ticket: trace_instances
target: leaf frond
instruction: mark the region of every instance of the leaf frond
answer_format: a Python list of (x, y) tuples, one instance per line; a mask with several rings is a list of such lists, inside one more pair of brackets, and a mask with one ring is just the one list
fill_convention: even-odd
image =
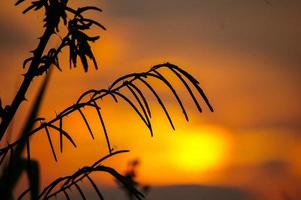
[(88, 121), (84, 114), (79, 107), (78, 110), (87, 127), (88, 130), (92, 138), (93, 139), (94, 139), (94, 135)]
[(159, 104), (162, 108), (170, 124), (174, 131), (175, 129), (175, 128), (172, 120), (169, 113), (166, 108), (163, 102), (157, 93), (154, 89), (148, 82), (143, 79), (144, 78), (139, 77), (139, 80), (146, 85), (156, 98)]
[(49, 143), (52, 151), (53, 156), (56, 162), (58, 161), (57, 158), (54, 147), (52, 141), (49, 130), (47, 126), (45, 126), (45, 129)]
[[(87, 166), (80, 169), (73, 174), (69, 176), (60, 177), (45, 187), (39, 196), (39, 199), (47, 199), (55, 196), (60, 193), (65, 193), (67, 189), (69, 189), (74, 186), (78, 191), (81, 195), (82, 199), (86, 199), (85, 195), (80, 187), (79, 182), (83, 180), (85, 178), (90, 181), (91, 185), (95, 190), (99, 197), (102, 197), (102, 193), (100, 192), (99, 188), (89, 175), (92, 173), (99, 172), (108, 172), (126, 186), (131, 189), (130, 192), (132, 192), (136, 197), (136, 195), (140, 196), (142, 195), (138, 190), (133, 187), (129, 185), (127, 186), (126, 178), (113, 169), (109, 167), (102, 166), (102, 162), (111, 157), (120, 154), (128, 152), (127, 150), (122, 150), (120, 151), (116, 151), (109, 154), (103, 157), (90, 166)], [(66, 195), (66, 199), (68, 199)]]
[[(210, 110), (214, 111), (207, 97), (200, 86), (198, 81), (190, 74), (176, 65), (165, 63), (153, 67), (148, 71), (140, 73), (133, 73), (117, 78), (108, 89), (90, 90), (82, 94), (78, 99), (75, 104), (68, 107), (51, 120), (47, 122), (41, 118), (43, 122), (41, 125), (34, 129), (25, 137), (20, 138), (8, 146), (0, 149), (0, 156), (5, 157), (6, 153), (10, 147), (14, 147), (20, 142), (40, 131), (46, 127), (54, 129), (60, 133), (60, 149), (62, 152), (63, 144), (63, 138), (66, 138), (75, 148), (76, 145), (70, 134), (63, 129), (63, 119), (76, 112), (80, 112), (82, 118), (92, 138), (94, 138), (94, 134), (87, 118), (81, 109), (88, 107), (93, 107), (96, 111), (103, 130), (108, 148), (109, 154), (112, 150), (109, 135), (105, 122), (101, 113), (99, 103), (98, 101), (110, 95), (117, 103), (118, 101), (117, 97), (123, 100), (130, 105), (137, 115), (150, 131), (151, 135), (153, 135), (151, 120), (150, 121), (151, 113), (148, 100), (145, 95), (144, 89), (148, 89), (156, 99), (162, 109), (172, 128), (175, 129), (175, 127), (170, 114), (163, 100), (156, 91), (155, 87), (150, 84), (147, 77), (151, 77), (159, 80), (168, 87), (175, 98), (186, 120), (188, 120), (188, 115), (180, 97), (176, 89), (172, 84), (160, 71), (163, 68), (167, 68), (171, 73), (175, 75), (184, 86), (188, 92), (199, 112), (202, 112), (202, 109), (194, 91), (192, 89), (193, 86), (204, 101)], [(131, 97), (124, 93), (124, 90), (128, 90), (132, 93)], [(136, 83), (142, 83), (142, 86), (138, 87)], [(54, 124), (59, 122), (59, 127)], [(53, 133), (49, 132), (49, 136)], [(51, 152), (54, 152), (53, 147)]]
[(96, 111), (98, 115), (101, 125), (103, 129), (104, 134), (106, 139), (106, 141), (108, 148), (110, 154), (111, 154), (113, 149), (112, 148), (110, 142), (109, 136), (107, 130), (103, 117), (100, 111), (100, 108), (96, 102), (95, 100), (94, 102), (92, 102), (97, 108), (96, 107)]

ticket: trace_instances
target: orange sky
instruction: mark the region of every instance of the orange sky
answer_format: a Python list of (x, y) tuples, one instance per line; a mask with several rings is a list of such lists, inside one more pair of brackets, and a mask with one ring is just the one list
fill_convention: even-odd
[[(212, 113), (207, 109), (200, 115), (178, 82), (174, 82), (184, 99), (191, 120), (188, 124), (180, 114), (180, 109), (165, 89), (157, 88), (168, 101), (168, 106), (175, 120), (177, 131), (172, 131), (160, 108), (155, 101), (150, 101), (154, 114), (155, 137), (151, 138), (147, 130), (126, 104), (116, 104), (109, 98), (102, 103), (115, 149), (131, 149), (129, 155), (120, 155), (108, 162), (122, 171), (126, 168), (126, 164), (129, 159), (138, 158), (141, 162), (138, 179), (142, 182), (152, 185), (198, 184), (205, 185), (219, 185), (238, 188), (251, 194), (252, 199), (281, 199), (284, 191), (294, 199), (300, 198), (301, 170), (301, 162), (299, 156), (301, 152), (300, 124), (301, 110), (299, 103), (301, 99), (300, 58), (301, 50), (300, 1), (271, 0), (269, 4), (264, 1), (216, 1), (175, 0), (172, 4), (168, 1), (144, 1), (132, 0), (128, 1), (100, 2), (91, 0), (86, 2), (98, 4), (105, 12), (96, 16), (109, 30), (105, 32), (94, 32), (101, 35), (101, 40), (94, 45), (94, 50), (100, 65), (98, 72), (92, 68), (87, 74), (80, 67), (69, 71), (69, 66), (62, 55), (63, 72), (55, 71), (50, 84), (40, 115), (50, 120), (58, 112), (75, 101), (83, 91), (93, 88), (106, 88), (114, 79), (123, 74), (148, 70), (152, 65), (169, 61), (178, 65), (190, 72), (199, 80), (216, 110)], [(22, 79), (22, 60), (28, 56), (28, 51), (36, 46), (37, 39), (41, 34), (41, 14), (21, 15), (22, 8), (15, 8), (12, 3), (0, 2), (0, 58), (2, 62), (0, 69), (0, 95), (5, 103), (9, 103)], [(96, 113), (86, 110), (97, 136), (95, 141), (91, 140), (84, 124), (77, 113), (69, 118), (65, 125), (72, 133), (79, 146), (76, 150), (69, 148), (59, 158), (58, 164), (53, 159), (44, 132), (33, 138), (33, 156), (41, 161), (43, 185), (57, 176), (72, 172), (85, 165), (90, 164), (106, 153), (104, 139), (96, 117)], [(36, 80), (32, 87), (34, 92), (40, 80)], [(15, 121), (23, 120), (24, 115), (20, 113)], [(21, 107), (25, 112), (29, 107), (27, 103)], [(98, 182), (113, 183), (108, 180), (102, 181), (97, 178)], [(15, 122), (14, 131), (21, 126)], [(32, 96), (33, 92), (29, 92), (28, 99)], [(26, 23), (32, 25), (27, 28)]]

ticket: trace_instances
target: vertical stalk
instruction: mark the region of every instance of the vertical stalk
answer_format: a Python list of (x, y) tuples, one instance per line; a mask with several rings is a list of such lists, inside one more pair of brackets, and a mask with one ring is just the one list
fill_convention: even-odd
[(30, 85), (36, 75), (35, 73), (39, 65), (40, 61), (41, 58), (49, 40), (51, 36), (54, 32), (54, 27), (52, 26), (48, 26), (40, 39), (40, 41), (36, 49), (34, 50), (33, 54), (33, 59), (26, 74), (25, 73), (24, 79), (16, 95), (8, 109), (6, 114), (3, 116), (2, 121), (0, 125), (0, 141), (1, 141), (11, 121), (22, 102), (25, 100), (25, 96)]

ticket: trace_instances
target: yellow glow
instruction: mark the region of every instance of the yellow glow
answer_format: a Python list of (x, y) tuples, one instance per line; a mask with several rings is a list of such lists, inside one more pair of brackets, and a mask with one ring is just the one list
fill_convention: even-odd
[(229, 147), (229, 143), (228, 139), (222, 131), (215, 129), (211, 128), (203, 129), (193, 132), (185, 132), (181, 134), (176, 143), (174, 155), (174, 159), (178, 167), (185, 170), (190, 170), (203, 171), (213, 169), (221, 166), (226, 158)]

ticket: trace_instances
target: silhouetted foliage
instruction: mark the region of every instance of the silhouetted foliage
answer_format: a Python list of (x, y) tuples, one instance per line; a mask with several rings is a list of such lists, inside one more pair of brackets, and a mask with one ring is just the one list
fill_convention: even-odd
[[(163, 75), (162, 70), (167, 70), (176, 76), (186, 89), (199, 112), (203, 111), (198, 99), (202, 98), (209, 109), (213, 111), (208, 99), (195, 78), (187, 72), (174, 64), (167, 63), (156, 65), (146, 72), (129, 74), (121, 77), (114, 81), (108, 89), (92, 90), (87, 91), (80, 96), (74, 105), (68, 107), (51, 119), (47, 121), (43, 118), (37, 116), (53, 65), (62, 72), (59, 62), (58, 54), (65, 48), (69, 49), (69, 56), (70, 68), (77, 66), (78, 58), (86, 73), (89, 68), (89, 59), (93, 62), (94, 68), (99, 69), (90, 44), (98, 40), (100, 36), (90, 36), (85, 32), (95, 26), (105, 30), (104, 26), (98, 22), (84, 16), (87, 11), (93, 11), (102, 12), (99, 8), (92, 6), (82, 7), (75, 9), (68, 6), (69, 0), (35, 0), (22, 12), (44, 10), (44, 31), (35, 50), (32, 51), (32, 56), (24, 60), (23, 68), (27, 69), (22, 83), (11, 104), (4, 106), (0, 98), (0, 142), (7, 133), (7, 129), (21, 104), (25, 99), (28, 90), (35, 77), (45, 75), (45, 79), (38, 92), (31, 111), (20, 136), (14, 141), (0, 148), (0, 165), (2, 172), (0, 179), (0, 187), (1, 197), (8, 199), (13, 199), (13, 190), (23, 171), (27, 173), (30, 186), (18, 198), (23, 199), (30, 193), (31, 199), (47, 199), (61, 193), (65, 195), (66, 199), (70, 199), (68, 190), (75, 187), (82, 199), (86, 199), (85, 194), (79, 182), (83, 179), (87, 179), (100, 199), (104, 198), (99, 187), (89, 175), (95, 172), (107, 172), (119, 181), (128, 192), (130, 196), (139, 199), (143, 199), (143, 194), (136, 188), (137, 184), (133, 184), (134, 174), (122, 175), (112, 168), (102, 165), (103, 161), (117, 154), (127, 152), (114, 150), (110, 141), (110, 135), (107, 129), (107, 123), (104, 118), (102, 111), (101, 99), (109, 97), (113, 98), (115, 102), (125, 101), (137, 115), (149, 130), (151, 136), (153, 136), (152, 115), (148, 98), (145, 94), (148, 90), (157, 101), (171, 127), (176, 129), (170, 113), (155, 87), (151, 84), (150, 80), (158, 80), (166, 86), (174, 97), (186, 120), (190, 121), (184, 105), (176, 89), (170, 80)], [(64, 140), (68, 141), (73, 147), (77, 147), (76, 142), (64, 127), (64, 119), (75, 113), (79, 113), (92, 139), (94, 139), (94, 134), (87, 116), (82, 110), (87, 107), (93, 108), (97, 114), (106, 139), (108, 154), (90, 166), (83, 167), (71, 175), (57, 178), (40, 192), (39, 185), (39, 167), (38, 162), (31, 159), (30, 137), (36, 134), (46, 133), (53, 158), (57, 161), (57, 150), (53, 144), (53, 134), (59, 134), (60, 152), (63, 152), (63, 146)], [(50, 38), (60, 33), (66, 33), (57, 48), (48, 48)], [(27, 2), (26, 0), (18, 0), (15, 5)], [(22, 157), (22, 152), (26, 152), (26, 158)], [(62, 27), (66, 31), (61, 31)], [(36, 122), (41, 124), (36, 126)]]
[[(131, 185), (137, 188), (141, 188), (141, 189), (144, 194), (150, 191), (150, 187), (151, 186), (142, 184), (137, 181), (137, 168), (139, 167), (140, 163), (139, 159), (134, 159), (130, 161), (129, 160), (128, 165), (126, 171), (124, 175), (125, 177)], [(127, 188), (126, 188), (122, 185), (121, 184), (121, 188), (125, 190), (126, 193), (129, 200), (133, 200), (135, 197), (133, 193), (129, 192)]]

